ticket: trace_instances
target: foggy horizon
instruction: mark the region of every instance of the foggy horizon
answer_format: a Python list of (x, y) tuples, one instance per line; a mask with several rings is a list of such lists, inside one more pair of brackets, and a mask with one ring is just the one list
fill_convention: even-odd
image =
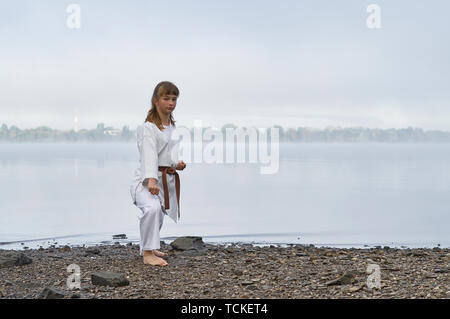
[(0, 30), (2, 71), (0, 75), (0, 122), (23, 129), (44, 126), (62, 130), (70, 130), (77, 115), (79, 129), (91, 129), (99, 123), (118, 128), (127, 125), (133, 129), (144, 121), (155, 84), (168, 79), (179, 87), (180, 95), (174, 115), (178, 125), (192, 127), (195, 120), (202, 120), (205, 126), (220, 127), (230, 122), (238, 126), (266, 127), (271, 126), (325, 128), (329, 126), (378, 128), (382, 129), (415, 127), (430, 130), (448, 131), (450, 127), (450, 43), (446, 40), (450, 26), (447, 16), (450, 4), (444, 1), (422, 4), (405, 1), (376, 1), (381, 9), (381, 29), (369, 29), (366, 24), (368, 3), (352, 0), (343, 2), (286, 0), (275, 4), (269, 1), (249, 1), (244, 3), (233, 1), (226, 2), (196, 1), (163, 3), (144, 1), (129, 3), (105, 1), (76, 1), (80, 8), (81, 28), (71, 30), (67, 25), (67, 3), (25, 0), (18, 2), (1, 2), (0, 7)]

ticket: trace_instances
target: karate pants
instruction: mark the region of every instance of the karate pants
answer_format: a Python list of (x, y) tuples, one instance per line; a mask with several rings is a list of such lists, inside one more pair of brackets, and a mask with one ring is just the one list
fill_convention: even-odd
[(140, 232), (140, 255), (143, 256), (143, 250), (154, 250), (160, 248), (160, 230), (163, 224), (165, 212), (162, 207), (160, 199), (158, 195), (154, 195), (149, 192), (148, 188), (144, 187), (142, 190), (136, 193), (136, 205), (140, 210), (138, 217)]

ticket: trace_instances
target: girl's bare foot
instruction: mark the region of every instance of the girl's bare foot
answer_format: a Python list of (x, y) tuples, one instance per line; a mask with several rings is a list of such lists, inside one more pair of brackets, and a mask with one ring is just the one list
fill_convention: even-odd
[(146, 264), (162, 266), (165, 266), (169, 264), (163, 259), (157, 256), (151, 251), (144, 251), (143, 256), (143, 262)]
[(155, 250), (153, 251), (156, 256), (161, 257), (167, 256), (167, 253), (162, 252), (158, 250)]

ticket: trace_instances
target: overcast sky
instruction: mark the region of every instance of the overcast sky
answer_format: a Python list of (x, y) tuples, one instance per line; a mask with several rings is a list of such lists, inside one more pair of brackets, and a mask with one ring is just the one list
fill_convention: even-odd
[[(327, 126), (385, 128), (420, 127), (426, 129), (450, 130), (450, 1), (433, 1), (293, 0), (237, 0), (105, 1), (99, 0), (73, 1), (81, 7), (81, 29), (71, 29), (66, 26), (68, 1), (17, 0), (0, 2), (0, 123), (27, 128), (45, 125), (60, 129), (72, 129), (74, 117), (78, 116), (79, 128), (94, 128), (98, 122), (117, 127), (128, 125), (133, 129), (145, 119), (154, 87), (159, 81), (170, 80), (182, 91), (174, 115), (179, 125), (193, 126), (195, 120), (201, 120), (205, 126), (221, 126), (227, 123), (264, 127), (276, 124), (288, 127), (305, 126), (323, 128)], [(381, 7), (381, 29), (368, 29), (366, 7), (375, 2)]]

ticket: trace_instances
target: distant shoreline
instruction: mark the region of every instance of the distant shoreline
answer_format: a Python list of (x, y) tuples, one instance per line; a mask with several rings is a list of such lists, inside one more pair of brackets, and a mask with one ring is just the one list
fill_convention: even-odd
[[(87, 240), (90, 234), (78, 234), (76, 235), (56, 236), (33, 239), (6, 241), (0, 242), (0, 249), (7, 250), (26, 251), (52, 248), (57, 249), (66, 246), (73, 248), (78, 247), (94, 247), (100, 245), (111, 245), (122, 244), (120, 245), (134, 244), (139, 245), (139, 239), (129, 239), (126, 237), (123, 239), (117, 238), (115, 239), (110, 236), (106, 236), (101, 240)], [(425, 244), (421, 245), (404, 243), (351, 243), (346, 244), (320, 243), (308, 243), (288, 242), (257, 240), (207, 240), (211, 238), (215, 239), (220, 238), (231, 238), (242, 237), (242, 235), (233, 235), (203, 236), (205, 242), (212, 245), (251, 245), (255, 247), (273, 246), (286, 247), (301, 245), (310, 245), (314, 247), (328, 247), (338, 249), (364, 249), (388, 247), (392, 249), (431, 249), (435, 248), (448, 249), (450, 246), (438, 244)], [(85, 238), (83, 242), (73, 243), (62, 239), (75, 238), (73, 237)], [(162, 237), (161, 241), (167, 243), (177, 238), (177, 236), (170, 236), (166, 237)], [(255, 237), (261, 234), (247, 234), (251, 237)], [(30, 243), (34, 243), (34, 247), (30, 247)], [(42, 244), (42, 241), (47, 241), (47, 244)]]

